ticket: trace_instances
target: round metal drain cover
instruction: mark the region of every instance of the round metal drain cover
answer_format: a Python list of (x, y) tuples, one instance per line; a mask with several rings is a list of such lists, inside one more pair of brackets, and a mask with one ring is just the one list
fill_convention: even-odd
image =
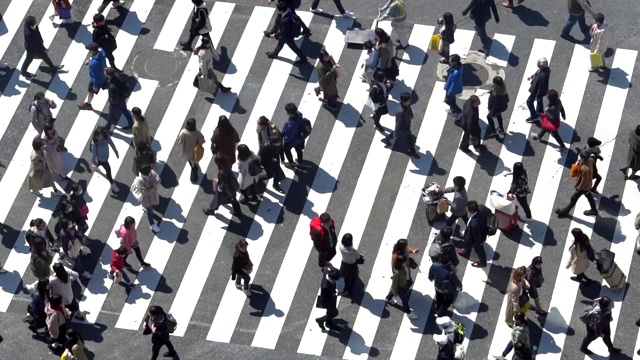
[(167, 78), (173, 75), (177, 71), (178, 67), (178, 62), (175, 57), (170, 54), (160, 54), (149, 57), (144, 64), (144, 68), (145, 72), (153, 78), (159, 78), (157, 79)]
[(463, 86), (468, 87), (478, 87), (484, 85), (489, 79), (489, 73), (487, 69), (480, 64), (472, 63), (463, 63)]

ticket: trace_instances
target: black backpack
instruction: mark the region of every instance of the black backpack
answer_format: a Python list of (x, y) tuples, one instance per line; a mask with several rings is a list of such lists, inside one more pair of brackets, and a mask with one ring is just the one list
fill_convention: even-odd
[(300, 23), (293, 12), (291, 12), (291, 36), (295, 38), (300, 36), (302, 32), (301, 25)]
[(300, 130), (300, 135), (303, 140), (305, 140), (310, 135), (312, 130), (312, 126), (311, 122), (307, 118), (303, 118), (301, 123)]
[(269, 130), (269, 146), (276, 148), (281, 147), (282, 145), (283, 140), (281, 132), (275, 127), (270, 127)]
[(260, 174), (262, 170), (259, 158), (258, 158), (254, 156), (251, 160), (248, 165), (248, 171), (250, 176), (256, 176)]
[(132, 89), (130, 85), (124, 80), (120, 77), (116, 76), (117, 80), (114, 83), (120, 92), (123, 99), (127, 99), (131, 96), (132, 92)]
[(498, 220), (496, 216), (490, 209), (483, 205), (479, 205), (479, 211), (478, 211), (481, 215), (485, 217), (486, 223), (486, 227), (485, 231), (487, 236), (492, 236), (496, 234), (498, 229)]
[(301, 0), (291, 0), (290, 2), (290, 6), (294, 8), (294, 9), (298, 9), (301, 5)]

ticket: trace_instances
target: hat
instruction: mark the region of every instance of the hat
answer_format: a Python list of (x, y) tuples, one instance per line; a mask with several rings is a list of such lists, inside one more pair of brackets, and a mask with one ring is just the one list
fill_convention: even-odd
[(532, 264), (534, 265), (543, 264), (543, 262), (541, 256), (537, 256), (532, 259)]
[(605, 16), (601, 13), (597, 13), (593, 15), (594, 20), (598, 23), (603, 23), (605, 19)]
[(448, 341), (448, 337), (446, 335), (442, 334), (434, 334), (433, 337), (434, 341), (439, 344), (442, 345), (446, 345)]
[(594, 147), (599, 146), (603, 143), (601, 141), (593, 137), (589, 137), (587, 140), (587, 143), (589, 147)]
[(436, 320), (436, 324), (443, 328), (446, 328), (453, 325), (453, 321), (449, 318), (451, 317), (443, 316), (445, 317), (438, 317)]
[(99, 45), (95, 43), (91, 43), (87, 45), (84, 47), (88, 50), (95, 51), (99, 50)]

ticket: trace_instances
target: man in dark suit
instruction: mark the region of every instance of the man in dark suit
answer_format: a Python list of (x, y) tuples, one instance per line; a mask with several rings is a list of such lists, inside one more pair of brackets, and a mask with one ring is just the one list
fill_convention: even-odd
[(458, 254), (466, 258), (470, 257), (471, 248), (474, 248), (480, 261), (471, 263), (473, 267), (486, 267), (487, 260), (483, 244), (486, 240), (487, 235), (486, 222), (486, 215), (480, 212), (478, 203), (475, 201), (469, 201), (467, 204), (467, 210), (469, 218), (464, 235), (464, 249), (457, 249)]
[[(280, 0), (277, 2), (282, 2), (286, 4), (289, 9), (293, 12), (293, 15), (300, 24), (302, 29), (302, 35), (307, 36), (311, 36), (311, 31), (295, 12), (296, 8), (300, 6), (300, 0)], [(273, 34), (277, 32), (281, 23), (282, 15), (278, 12), (273, 25), (269, 30), (264, 31), (265, 37), (269, 38)], [(269, 0), (266, 2), (270, 5), (275, 0)]]
[(488, 54), (492, 40), (487, 34), (486, 29), (486, 24), (491, 18), (491, 14), (492, 12), (497, 24), (499, 23), (499, 17), (495, 3), (493, 0), (471, 0), (469, 6), (461, 13), (465, 17), (470, 11), (470, 17), (474, 22), (476, 32), (479, 36), (482, 44), (482, 48), (478, 50), (484, 54)]
[(24, 44), (26, 52), (26, 57), (21, 68), (21, 75), (25, 77), (35, 77), (35, 75), (27, 71), (29, 66), (34, 58), (40, 58), (54, 71), (62, 69), (64, 65), (54, 65), (47, 53), (47, 50), (44, 45), (44, 42), (38, 27), (36, 18), (32, 16), (27, 16), (25, 20), (24, 31)]
[(325, 266), (323, 269), (323, 277), (321, 282), (320, 299), (322, 307), (326, 309), (326, 314), (323, 316), (315, 319), (322, 331), (326, 331), (326, 327), (332, 330), (336, 330), (337, 326), (333, 323), (333, 319), (338, 315), (337, 304), (337, 296), (336, 281), (340, 278), (340, 274), (339, 270), (330, 266)]
[(211, 30), (207, 28), (207, 19), (209, 15), (209, 12), (203, 0), (191, 0), (194, 5), (194, 9), (192, 13), (191, 22), (189, 33), (189, 37), (186, 41), (180, 42), (183, 51), (192, 51), (192, 44), (194, 39), (201, 35), (205, 37), (210, 39), (209, 30)]
[(279, 40), (275, 49), (271, 52), (267, 52), (267, 57), (271, 59), (276, 59), (285, 44), (298, 56), (299, 60), (295, 61), (294, 64), (301, 65), (308, 63), (308, 60), (306, 56), (300, 49), (295, 42), (295, 31), (300, 30), (293, 27), (301, 24), (296, 20), (294, 20), (294, 13), (284, 2), (279, 2), (277, 5), (277, 11), (282, 17), (278, 31), (269, 37)]
[(313, 218), (310, 224), (310, 232), (314, 246), (318, 252), (318, 263), (321, 268), (325, 267), (327, 264), (336, 254), (337, 235), (336, 235), (334, 222), (328, 213), (322, 213), (320, 216)]
[[(526, 102), (528, 108), (530, 112), (530, 117), (526, 119), (526, 122), (532, 123), (538, 120), (541, 113), (543, 113), (543, 99), (547, 94), (549, 87), (550, 70), (548, 61), (545, 57), (538, 59), (537, 63), (538, 69), (535, 74), (527, 78), (531, 83), (529, 90), (530, 94)], [(536, 102), (536, 106), (534, 108), (534, 101)]]

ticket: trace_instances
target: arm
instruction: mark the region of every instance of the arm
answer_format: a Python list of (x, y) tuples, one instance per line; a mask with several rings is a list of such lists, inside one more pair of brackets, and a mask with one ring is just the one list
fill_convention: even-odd
[(117, 158), (119, 158), (119, 154), (111, 137), (110, 136), (107, 138), (108, 142), (109, 146), (110, 146)]
[(499, 17), (499, 13), (497, 11), (496, 5), (494, 1), (489, 1), (489, 4), (491, 8), (491, 10), (495, 18), (496, 23), (498, 24), (500, 21)]
[(37, 119), (38, 111), (36, 106), (31, 106), (30, 110), (31, 118), (31, 122), (32, 124), (36, 124), (37, 123)]
[(559, 111), (560, 109), (560, 114), (561, 114), (563, 119), (566, 120), (566, 117), (565, 110), (562, 104), (560, 104)]
[(97, 147), (94, 141), (92, 140), (90, 143), (90, 147), (92, 158), (92, 164), (97, 165), (98, 161), (97, 156)]
[(470, 4), (463, 10), (462, 15), (465, 16), (475, 7), (475, 1), (473, 0), (471, 0)]

